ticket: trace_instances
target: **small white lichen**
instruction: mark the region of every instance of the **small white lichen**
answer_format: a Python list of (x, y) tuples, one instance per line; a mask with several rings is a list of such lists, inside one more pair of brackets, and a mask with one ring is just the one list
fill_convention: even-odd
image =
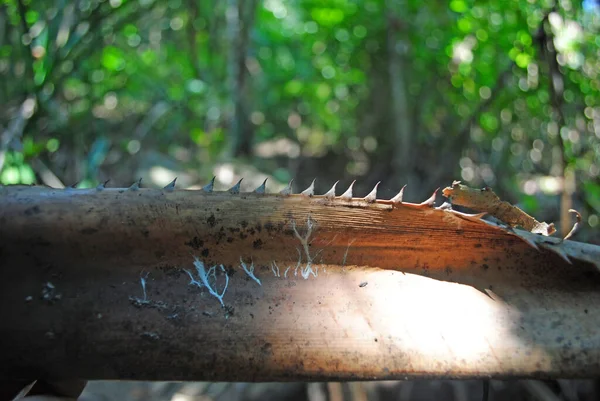
[(301, 250), (297, 249), (299, 255), (299, 259), (297, 265), (295, 269), (295, 276), (297, 276), (298, 269), (300, 268), (301, 275), (304, 279), (308, 279), (311, 274), (315, 277), (319, 276), (318, 275), (318, 266), (314, 265), (313, 267), (313, 259), (310, 254), (309, 248), (310, 240), (314, 226), (315, 226), (314, 222), (309, 215), (307, 219), (307, 230), (305, 235), (301, 236), (296, 228), (296, 224), (294, 220), (291, 221), (292, 228), (295, 236), (300, 242), (304, 251), (306, 259), (306, 263), (304, 267), (300, 267), (302, 263), (302, 255)]
[(146, 282), (146, 280), (149, 274), (149, 271), (145, 276), (141, 276), (140, 279), (141, 284), (143, 292), (143, 297), (142, 302), (147, 302)]
[(273, 261), (272, 260), (271, 269), (275, 277), (281, 277), (280, 274), (280, 270), (277, 264)]
[(353, 240), (349, 241), (345, 252), (344, 255), (342, 263), (342, 266), (345, 266), (347, 258), (348, 253), (351, 245), (355, 242), (356, 239), (351, 239)]
[[(207, 271), (203, 262), (196, 257), (194, 257), (194, 265), (196, 269), (199, 281), (195, 279), (192, 273), (186, 269), (183, 270), (190, 276), (190, 285), (197, 285), (199, 288), (206, 287), (210, 294), (217, 298), (223, 307), (225, 307), (223, 300), (223, 297), (227, 289), (229, 281), (229, 277), (225, 272), (225, 285), (220, 295), (216, 289), (217, 280), (216, 275), (216, 271), (217, 265), (212, 266)], [(226, 272), (224, 267), (221, 263), (220, 267), (221, 271)], [(209, 277), (212, 277), (213, 283), (209, 283)]]
[(260, 285), (261, 285), (261, 281), (254, 275), (254, 265), (252, 261), (250, 266), (249, 268), (245, 262), (244, 264), (244, 262), (240, 256), (240, 262), (243, 269), (247, 274), (247, 275), (255, 281)]
[(149, 271), (144, 275), (142, 270), (142, 272), (140, 276), (140, 283), (142, 288), (142, 292), (143, 298), (140, 298), (136, 296), (130, 296), (129, 298), (132, 303), (136, 306), (138, 307), (143, 306), (149, 306), (153, 304), (148, 298), (146, 289), (147, 281), (149, 275)]

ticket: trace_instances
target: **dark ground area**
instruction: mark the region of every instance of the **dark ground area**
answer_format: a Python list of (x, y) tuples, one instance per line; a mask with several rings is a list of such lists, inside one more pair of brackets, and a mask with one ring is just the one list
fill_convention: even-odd
[[(198, 382), (185, 383), (163, 382), (89, 382), (80, 400), (87, 401), (139, 400), (156, 401), (257, 401), (268, 400), (303, 401), (386, 401), (390, 400), (407, 401), (476, 401), (483, 400), (483, 380), (454, 381), (450, 380), (415, 380), (409, 381), (331, 383), (220, 383)], [(560, 401), (600, 401), (600, 384), (598, 380), (565, 380), (544, 382), (540, 381), (506, 381), (490, 380), (488, 401)]]

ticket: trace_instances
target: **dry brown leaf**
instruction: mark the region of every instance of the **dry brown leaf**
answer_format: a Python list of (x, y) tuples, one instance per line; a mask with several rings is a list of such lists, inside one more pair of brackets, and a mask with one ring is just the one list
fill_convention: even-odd
[(452, 204), (469, 208), (479, 212), (485, 212), (491, 215), (512, 227), (519, 226), (528, 231), (537, 234), (549, 236), (556, 232), (556, 230), (553, 223), (540, 222), (517, 207), (505, 201), (502, 201), (490, 188), (476, 189), (461, 184), (460, 181), (454, 181), (451, 187), (446, 187), (443, 191), (443, 195), (449, 199)]

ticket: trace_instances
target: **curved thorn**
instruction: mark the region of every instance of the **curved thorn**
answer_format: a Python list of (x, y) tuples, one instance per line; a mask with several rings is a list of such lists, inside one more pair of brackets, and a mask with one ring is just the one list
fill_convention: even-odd
[(264, 194), (266, 191), (266, 183), (268, 179), (269, 178), (266, 178), (261, 185), (257, 188), (256, 188), (254, 192), (258, 194)]
[(371, 203), (376, 201), (377, 197), (377, 190), (379, 184), (380, 184), (380, 180), (374, 187), (372, 191), (362, 199), (365, 201)]
[(580, 213), (574, 209), (568, 209), (569, 213), (572, 213), (576, 215), (576, 221), (572, 228), (569, 232), (564, 238), (563, 240), (567, 240), (571, 238), (578, 230), (580, 225), (581, 225), (582, 217)]
[(215, 178), (217, 178), (214, 175), (209, 184), (205, 185), (201, 190), (208, 193), (212, 193), (213, 191)]
[(335, 198), (335, 190), (336, 186), (339, 182), (339, 180), (335, 182), (330, 190), (326, 193), (323, 196), (328, 199), (332, 199)]
[(176, 176), (170, 183), (166, 185), (163, 189), (169, 192), (173, 191), (175, 188), (175, 186), (177, 178)]
[(563, 259), (567, 263), (572, 265), (573, 264), (568, 255), (560, 245), (564, 239), (558, 243), (540, 244), (542, 247), (553, 252)]
[(139, 180), (133, 183), (128, 189), (134, 191), (140, 189), (140, 185), (141, 185), (142, 178), (139, 178)]
[(316, 177), (311, 183), (309, 187), (305, 190), (301, 192), (301, 195), (312, 197), (314, 194), (314, 183), (315, 185)]
[(435, 208), (437, 210), (441, 210), (452, 211), (452, 204), (447, 202), (444, 202), (443, 204)]
[(110, 180), (111, 179), (109, 179), (104, 182), (105, 183), (101, 183), (95, 188), (100, 191), (101, 190), (105, 189), (107, 184)]
[(504, 230), (513, 234), (520, 238), (533, 248), (538, 251), (540, 251), (540, 249), (538, 245), (535, 240), (537, 239), (534, 237), (530, 237), (526, 235), (521, 235), (518, 233), (514, 231), (510, 227), (506, 228), (503, 227)]
[(243, 179), (242, 177), (233, 187), (232, 187), (227, 191), (231, 194), (238, 194), (240, 193), (241, 183)]
[(356, 180), (354, 180), (343, 194), (339, 196), (340, 199), (347, 200), (351, 200), (353, 196), (353, 185), (355, 184)]
[(77, 185), (81, 182), (79, 181), (78, 181), (73, 184), (68, 186), (66, 189), (77, 189)]
[(402, 203), (403, 201), (403, 192), (407, 185), (405, 184), (401, 189), (397, 195), (389, 200), (395, 203)]
[(429, 198), (420, 204), (420, 205), (424, 206), (428, 206), (433, 207), (435, 202), (436, 195), (440, 188), (437, 188)]
[(280, 194), (285, 196), (293, 194), (292, 193), (292, 184), (294, 180), (295, 179), (291, 179), (289, 182), (287, 187), (280, 191)]

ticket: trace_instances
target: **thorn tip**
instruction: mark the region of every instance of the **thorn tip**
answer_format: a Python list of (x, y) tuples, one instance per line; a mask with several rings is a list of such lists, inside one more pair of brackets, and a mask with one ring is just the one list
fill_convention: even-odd
[(242, 177), (235, 185), (228, 190), (229, 193), (232, 194), (238, 194), (240, 193), (241, 183), (243, 179)]
[(201, 190), (208, 193), (212, 193), (214, 188), (214, 182), (216, 177), (214, 175), (209, 184), (205, 185)]
[(99, 184), (96, 188), (96, 189), (100, 191), (101, 190), (105, 189), (106, 187), (106, 186), (110, 180), (109, 178), (108, 180), (104, 181), (104, 182)]
[(340, 199), (347, 200), (351, 200), (353, 196), (353, 185), (355, 184), (356, 180), (354, 180), (343, 194), (339, 196)]
[(292, 184), (294, 180), (295, 179), (291, 179), (288, 184), (287, 187), (280, 191), (280, 194), (286, 196), (291, 195), (292, 193)]
[(140, 185), (141, 185), (142, 178), (139, 178), (139, 180), (133, 183), (128, 189), (134, 191), (140, 189)]
[(375, 202), (377, 198), (377, 193), (378, 185), (380, 184), (380, 180), (374, 187), (372, 191), (362, 199), (365, 201), (371, 203)]
[(398, 194), (391, 199), (390, 200), (391, 202), (396, 203), (402, 203), (403, 201), (403, 192), (407, 185), (405, 184), (401, 189)]
[(170, 192), (174, 190), (175, 188), (175, 186), (177, 178), (176, 176), (172, 181), (163, 188), (165, 190), (168, 192)]
[(434, 207), (436, 197), (438, 192), (440, 188), (437, 188), (429, 198), (420, 204), (421, 206), (425, 206)]
[(258, 194), (265, 194), (266, 192), (266, 183), (268, 179), (269, 178), (266, 178), (261, 185), (257, 188), (256, 188), (254, 192)]
[(305, 190), (300, 193), (305, 196), (312, 197), (314, 194), (314, 183), (315, 185), (316, 177), (311, 183), (309, 187)]
[(335, 198), (335, 190), (336, 186), (339, 182), (339, 180), (335, 182), (330, 190), (326, 193), (323, 196), (328, 199), (332, 199)]

